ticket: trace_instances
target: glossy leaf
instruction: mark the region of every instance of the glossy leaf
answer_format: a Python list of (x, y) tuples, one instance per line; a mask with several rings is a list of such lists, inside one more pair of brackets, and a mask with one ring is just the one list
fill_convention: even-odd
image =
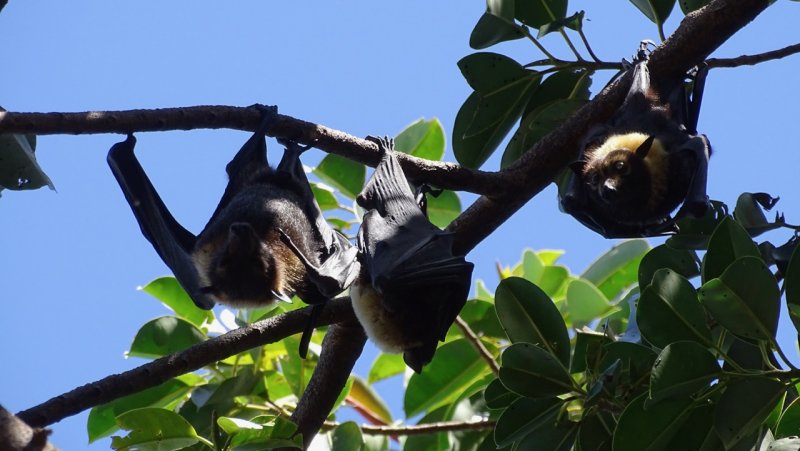
[(470, 47), (474, 49), (484, 49), (501, 42), (523, 38), (524, 36), (519, 26), (511, 20), (499, 17), (489, 12), (485, 12), (481, 17), (471, 33), (469, 40)]
[(448, 403), (459, 397), (463, 391), (485, 376), (489, 371), (486, 363), (480, 356), (473, 345), (465, 339), (459, 339), (444, 344), (437, 349), (436, 358), (423, 369), (422, 373), (412, 375), (408, 383), (404, 400), (404, 409), (408, 418), (424, 412), (428, 412)]
[(438, 227), (443, 229), (449, 225), (462, 211), (461, 203), (457, 193), (449, 190), (445, 190), (436, 196), (430, 194), (426, 194), (428, 203), (427, 208), (428, 217), (431, 222)]
[(675, 0), (630, 0), (646, 17), (656, 24), (663, 24), (669, 16), (675, 4)]
[[(674, 436), (666, 448), (668, 450), (685, 450), (708, 451), (715, 451), (724, 449), (713, 427), (714, 412), (716, 405), (709, 400), (704, 404), (693, 408), (689, 413), (688, 418), (683, 425)], [(657, 409), (658, 405), (651, 408)]]
[(516, 400), (519, 399), (519, 395), (508, 390), (498, 378), (490, 382), (484, 391), (484, 399), (487, 406), (491, 409), (502, 409), (507, 407)]
[[(434, 434), (426, 434), (412, 435), (406, 438), (403, 447), (403, 451), (414, 451), (418, 450), (433, 451), (447, 451), (451, 446), (447, 433), (436, 433)], [(449, 406), (443, 406), (428, 413), (418, 421), (418, 425), (434, 423), (451, 420), (451, 418)]]
[(702, 279), (703, 283), (720, 276), (732, 262), (743, 256), (760, 256), (760, 251), (745, 229), (730, 217), (725, 217), (715, 230), (709, 242), (708, 251), (705, 256), (702, 267)]
[(666, 244), (676, 249), (685, 249), (698, 250), (707, 248), (710, 238), (718, 226), (728, 214), (727, 206), (721, 202), (711, 200), (711, 206), (703, 217), (699, 218), (695, 218), (687, 216), (676, 221), (680, 229), (679, 233), (670, 237), (667, 241)]
[(651, 348), (635, 343), (623, 342), (619, 341), (608, 344), (603, 347), (604, 354), (600, 362), (599, 368), (604, 370), (612, 366), (615, 362), (619, 361), (631, 374), (632, 379), (637, 380), (642, 377), (648, 375), (657, 358), (656, 354)]
[(205, 310), (198, 308), (173, 276), (166, 276), (157, 278), (141, 288), (141, 290), (154, 297), (166, 305), (175, 312), (177, 316), (188, 321), (196, 326), (200, 327), (205, 323), (210, 323), (214, 320), (214, 315), (212, 311)]
[(353, 381), (347, 396), (348, 401), (359, 406), (381, 420), (386, 424), (391, 424), (393, 420), (388, 406), (378, 393), (372, 386), (366, 383), (359, 376), (350, 376)]
[(626, 240), (615, 246), (592, 263), (580, 277), (594, 284), (609, 299), (615, 297), (624, 288), (628, 287), (637, 282), (638, 278), (637, 270), (642, 259), (651, 248), (648, 242), (642, 239)]
[(683, 13), (687, 14), (696, 10), (708, 4), (712, 0), (678, 0), (680, 6)]
[(524, 397), (516, 400), (501, 414), (497, 421), (494, 432), (495, 441), (499, 448), (519, 440), (537, 428), (552, 422), (563, 406), (564, 401), (555, 397), (533, 399)]
[(612, 435), (616, 422), (612, 416), (608, 413), (595, 411), (591, 414), (582, 418), (579, 430), (575, 449), (582, 451), (611, 451)]
[(736, 221), (746, 229), (751, 237), (755, 237), (767, 231), (776, 229), (782, 227), (785, 223), (779, 215), (774, 222), (769, 221), (766, 217), (764, 210), (770, 210), (775, 206), (780, 198), (774, 198), (766, 193), (761, 192), (759, 193), (742, 193), (737, 200), (733, 215)]
[(673, 342), (684, 340), (696, 341), (702, 343), (709, 343), (711, 339), (711, 333), (706, 321), (706, 315), (698, 299), (697, 293), (692, 285), (684, 277), (669, 269), (660, 269), (654, 275), (652, 284), (645, 289), (640, 298), (637, 313), (637, 323), (642, 334), (649, 342), (659, 347), (664, 347)]
[(610, 313), (615, 309), (610, 304), (608, 300), (598, 288), (586, 280), (580, 279), (575, 279), (570, 282), (567, 289), (566, 300), (567, 310), (570, 318), (574, 325), (585, 324), (606, 314)]
[(567, 421), (561, 421), (557, 423), (548, 423), (536, 429), (519, 441), (516, 449), (530, 451), (567, 451), (571, 450), (576, 438), (578, 430), (578, 423)]
[(526, 25), (537, 29), (541, 26), (546, 24), (566, 17), (567, 5), (567, 0), (516, 0), (515, 17)]
[(504, 386), (516, 393), (533, 398), (550, 397), (570, 392), (573, 388), (573, 381), (562, 364), (551, 354), (539, 347), (528, 343), (515, 343), (505, 350), (502, 355), (502, 365), (500, 369), (500, 379)]
[(612, 341), (609, 337), (602, 333), (592, 331), (592, 330), (585, 329), (576, 331), (575, 348), (570, 368), (570, 373), (575, 374), (583, 371), (589, 368), (595, 368), (599, 367), (600, 359), (602, 358), (604, 345), (611, 343)]
[(458, 61), (457, 65), (463, 76), (474, 91), (486, 94), (506, 88), (511, 83), (530, 77), (532, 73), (514, 60), (504, 55), (491, 52), (479, 52), (467, 56)]
[(119, 429), (115, 418), (125, 412), (146, 407), (152, 407), (172, 409), (185, 399), (195, 386), (206, 383), (203, 378), (192, 373), (187, 373), (158, 385), (124, 397), (91, 409), (87, 422), (87, 428), (89, 444), (100, 438), (106, 437)]
[(783, 383), (776, 380), (760, 377), (749, 377), (741, 379), (736, 379), (729, 382), (719, 401), (714, 420), (714, 426), (716, 431), (726, 448), (729, 449), (760, 426), (770, 413), (775, 405), (784, 395), (786, 388)]
[(781, 415), (776, 429), (775, 430), (775, 436), (780, 438), (783, 437), (800, 436), (800, 399), (794, 399)]
[(503, 327), (512, 343), (526, 342), (539, 346), (560, 360), (565, 367), (569, 364), (570, 348), (570, 341), (566, 326), (558, 310), (550, 299), (541, 289), (524, 279), (512, 277), (501, 281), (495, 294), (497, 314)]
[(368, 375), (368, 383), (370, 384), (401, 374), (405, 371), (405, 365), (402, 354), (397, 354), (379, 353), (372, 365)]
[(332, 442), (331, 451), (348, 451), (359, 450), (363, 444), (363, 436), (360, 428), (356, 422), (352, 421), (348, 421), (341, 424), (334, 429), (332, 433)]
[(366, 168), (361, 164), (335, 154), (327, 154), (313, 171), (320, 179), (336, 188), (345, 196), (351, 199), (355, 198), (364, 186), (366, 173)]
[(719, 278), (713, 279), (703, 285), (699, 292), (700, 299), (718, 322), (735, 334), (747, 338), (769, 340), (775, 337), (778, 325), (780, 292), (775, 277), (762, 261), (758, 257), (745, 256), (732, 263)]
[(620, 417), (613, 439), (613, 451), (653, 451), (668, 450), (667, 446), (672, 439), (689, 417), (691, 412), (692, 399), (663, 400), (657, 407), (645, 409), (645, 401), (647, 397), (646, 393), (632, 400), (627, 406)]
[(693, 251), (682, 249), (675, 249), (663, 244), (649, 251), (640, 262), (638, 272), (638, 281), (639, 285), (642, 290), (650, 284), (656, 271), (662, 268), (667, 268), (688, 279), (701, 274), (696, 255)]
[(206, 337), (201, 330), (186, 320), (172, 316), (165, 316), (150, 321), (141, 327), (133, 341), (128, 355), (147, 358), (159, 358), (183, 350), (193, 345), (205, 341)]
[(784, 287), (786, 295), (786, 299), (789, 315), (793, 323), (796, 330), (800, 332), (800, 245), (794, 250), (785, 274)]
[(120, 428), (131, 431), (126, 437), (112, 437), (112, 445), (114, 449), (163, 450), (179, 449), (190, 446), (201, 440), (192, 425), (179, 415), (169, 410), (156, 408), (143, 408), (126, 412), (117, 417), (117, 421)]
[(445, 138), (443, 126), (438, 119), (434, 118), (430, 120), (419, 119), (408, 126), (395, 137), (395, 146), (396, 150), (421, 158), (437, 161), (441, 160), (445, 151)]
[(334, 193), (333, 189), (324, 184), (311, 182), (310, 183), (313, 195), (321, 210), (325, 211), (334, 210), (340, 208), (340, 205)]
[(550, 33), (559, 31), (566, 27), (578, 31), (582, 29), (582, 24), (585, 13), (584, 11), (579, 11), (571, 16), (545, 24), (539, 27), (538, 38), (541, 38)]
[(646, 403), (649, 409), (653, 403), (655, 403), (663, 399), (676, 397), (687, 398), (701, 389), (708, 386), (711, 381), (719, 376), (720, 368), (715, 357), (703, 346), (691, 341), (679, 341), (668, 345), (660, 354), (652, 370), (650, 382), (650, 395)]

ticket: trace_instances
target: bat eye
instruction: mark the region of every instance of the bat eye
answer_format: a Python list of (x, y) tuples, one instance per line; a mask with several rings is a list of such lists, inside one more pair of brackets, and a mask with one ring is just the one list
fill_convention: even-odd
[(595, 186), (599, 185), (600, 181), (600, 177), (599, 173), (595, 172), (593, 172), (589, 177), (588, 182), (590, 185)]
[(616, 161), (613, 165), (613, 169), (617, 174), (626, 175), (630, 172), (629, 170), (629, 166), (626, 162), (622, 161)]

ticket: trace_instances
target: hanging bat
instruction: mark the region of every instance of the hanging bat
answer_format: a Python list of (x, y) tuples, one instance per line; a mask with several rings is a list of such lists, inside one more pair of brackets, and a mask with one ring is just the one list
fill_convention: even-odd
[(465, 261), (464, 255), (453, 254), (453, 236), (430, 223), (424, 212), (424, 192), (419, 196), (412, 191), (394, 153), (394, 142), (385, 138), (376, 140), (383, 155), (380, 163), (357, 199), (358, 204), (366, 210), (358, 235), (358, 246), (361, 268), (359, 276), (350, 288), (350, 294), (356, 315), (369, 337), (383, 350), (389, 352), (403, 352), (406, 364), (418, 373), (432, 359), (438, 342), (444, 339), (448, 329), (465, 303), (468, 295), (473, 264)]
[(323, 293), (292, 250), (283, 243), (281, 237), (284, 233), (315, 264), (326, 269), (331, 276), (344, 277), (337, 286), (341, 292), (350, 282), (346, 278), (350, 267), (354, 265), (357, 250), (325, 221), (315, 200), (299, 158), (305, 149), (292, 142), (287, 143), (283, 158), (275, 170), (267, 162), (265, 133), (276, 120), (277, 107), (260, 107), (264, 117), (259, 127), (226, 167), (229, 181), (219, 203), (204, 229), (196, 236), (181, 226), (168, 210), (134, 155), (135, 138), (131, 135), (123, 142), (114, 145), (108, 153), (108, 162), (145, 236), (198, 307), (209, 310), (218, 302), (237, 307), (252, 307), (268, 305), (277, 300), (289, 301), (289, 296), (296, 294), (306, 303), (313, 304), (312, 317), (301, 341), (301, 355), (305, 355), (314, 319), (319, 312), (319, 305), (331, 297), (330, 285), (323, 286), (329, 290)]
[(696, 128), (707, 68), (697, 69), (690, 99), (682, 79), (652, 87), (647, 67), (648, 56), (643, 42), (633, 68), (632, 84), (622, 105), (608, 123), (594, 128), (585, 137), (578, 162), (572, 164), (565, 191), (561, 193), (560, 207), (586, 226), (608, 238), (651, 236), (677, 232), (676, 220), (670, 216), (675, 209), (682, 205), (676, 216), (702, 216), (708, 208), (709, 202), (706, 192), (708, 161), (711, 154), (711, 146), (705, 135), (698, 134)]

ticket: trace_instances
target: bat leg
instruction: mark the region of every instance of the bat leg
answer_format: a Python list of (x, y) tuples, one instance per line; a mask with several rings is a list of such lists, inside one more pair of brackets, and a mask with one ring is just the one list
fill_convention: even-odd
[(694, 156), (696, 163), (696, 167), (685, 199), (683, 205), (676, 216), (678, 218), (688, 215), (695, 217), (700, 217), (704, 215), (709, 207), (709, 199), (707, 193), (707, 182), (708, 162), (711, 151), (711, 147), (709, 142), (705, 135), (697, 135), (689, 140), (681, 149), (682, 152), (691, 152)]
[(324, 304), (314, 304), (311, 309), (308, 322), (302, 334), (298, 350), (300, 358), (304, 359), (308, 356), (307, 355), (311, 337), (315, 329), (314, 325), (318, 318), (323, 308)]
[(696, 134), (700, 110), (701, 107), (705, 83), (708, 73), (708, 66), (706, 63), (702, 63), (697, 69), (694, 79), (691, 98), (688, 104), (688, 110), (686, 114), (686, 127), (691, 134)]

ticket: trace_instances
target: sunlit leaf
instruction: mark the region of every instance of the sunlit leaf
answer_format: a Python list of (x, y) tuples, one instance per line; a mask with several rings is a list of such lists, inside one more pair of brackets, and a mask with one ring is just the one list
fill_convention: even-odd
[(335, 154), (327, 154), (313, 171), (322, 180), (338, 189), (343, 195), (351, 199), (355, 198), (364, 186), (366, 172), (366, 168), (361, 164)]
[(209, 323), (213, 321), (214, 317), (213, 311), (198, 308), (173, 276), (166, 276), (155, 279), (140, 289), (159, 300), (173, 310), (177, 316), (188, 321), (198, 327), (202, 326), (205, 322)]
[(648, 242), (642, 239), (625, 241), (615, 246), (592, 263), (580, 277), (594, 284), (609, 299), (615, 297), (622, 289), (630, 286), (638, 280), (638, 271), (639, 264), (644, 256), (651, 248)]
[(332, 432), (332, 442), (331, 451), (348, 451), (359, 450), (363, 444), (363, 438), (361, 430), (357, 423), (349, 421), (338, 425)]
[(165, 409), (155, 408), (143, 408), (126, 412), (117, 417), (117, 421), (120, 428), (131, 431), (126, 437), (112, 437), (112, 448), (129, 450), (165, 450), (180, 449), (194, 444), (201, 440), (208, 444), (208, 441), (198, 436), (191, 424), (178, 414)]
[(128, 355), (137, 357), (156, 358), (171, 354), (185, 349), (193, 345), (205, 341), (206, 337), (203, 332), (190, 322), (174, 316), (165, 316), (150, 321), (141, 327), (133, 341)]
[(461, 203), (457, 193), (449, 190), (443, 190), (440, 194), (436, 195), (426, 194), (427, 200), (427, 211), (429, 220), (435, 225), (440, 228), (446, 228), (461, 212)]
[(445, 139), (444, 130), (438, 119), (435, 118), (430, 120), (419, 119), (408, 126), (399, 133), (395, 138), (395, 146), (396, 150), (421, 158), (438, 161), (442, 159), (445, 151)]
[(389, 408), (386, 403), (374, 389), (362, 379), (357, 376), (352, 376), (353, 382), (347, 397), (348, 401), (369, 412), (374, 416), (382, 420), (387, 424), (391, 424), (393, 420)]

